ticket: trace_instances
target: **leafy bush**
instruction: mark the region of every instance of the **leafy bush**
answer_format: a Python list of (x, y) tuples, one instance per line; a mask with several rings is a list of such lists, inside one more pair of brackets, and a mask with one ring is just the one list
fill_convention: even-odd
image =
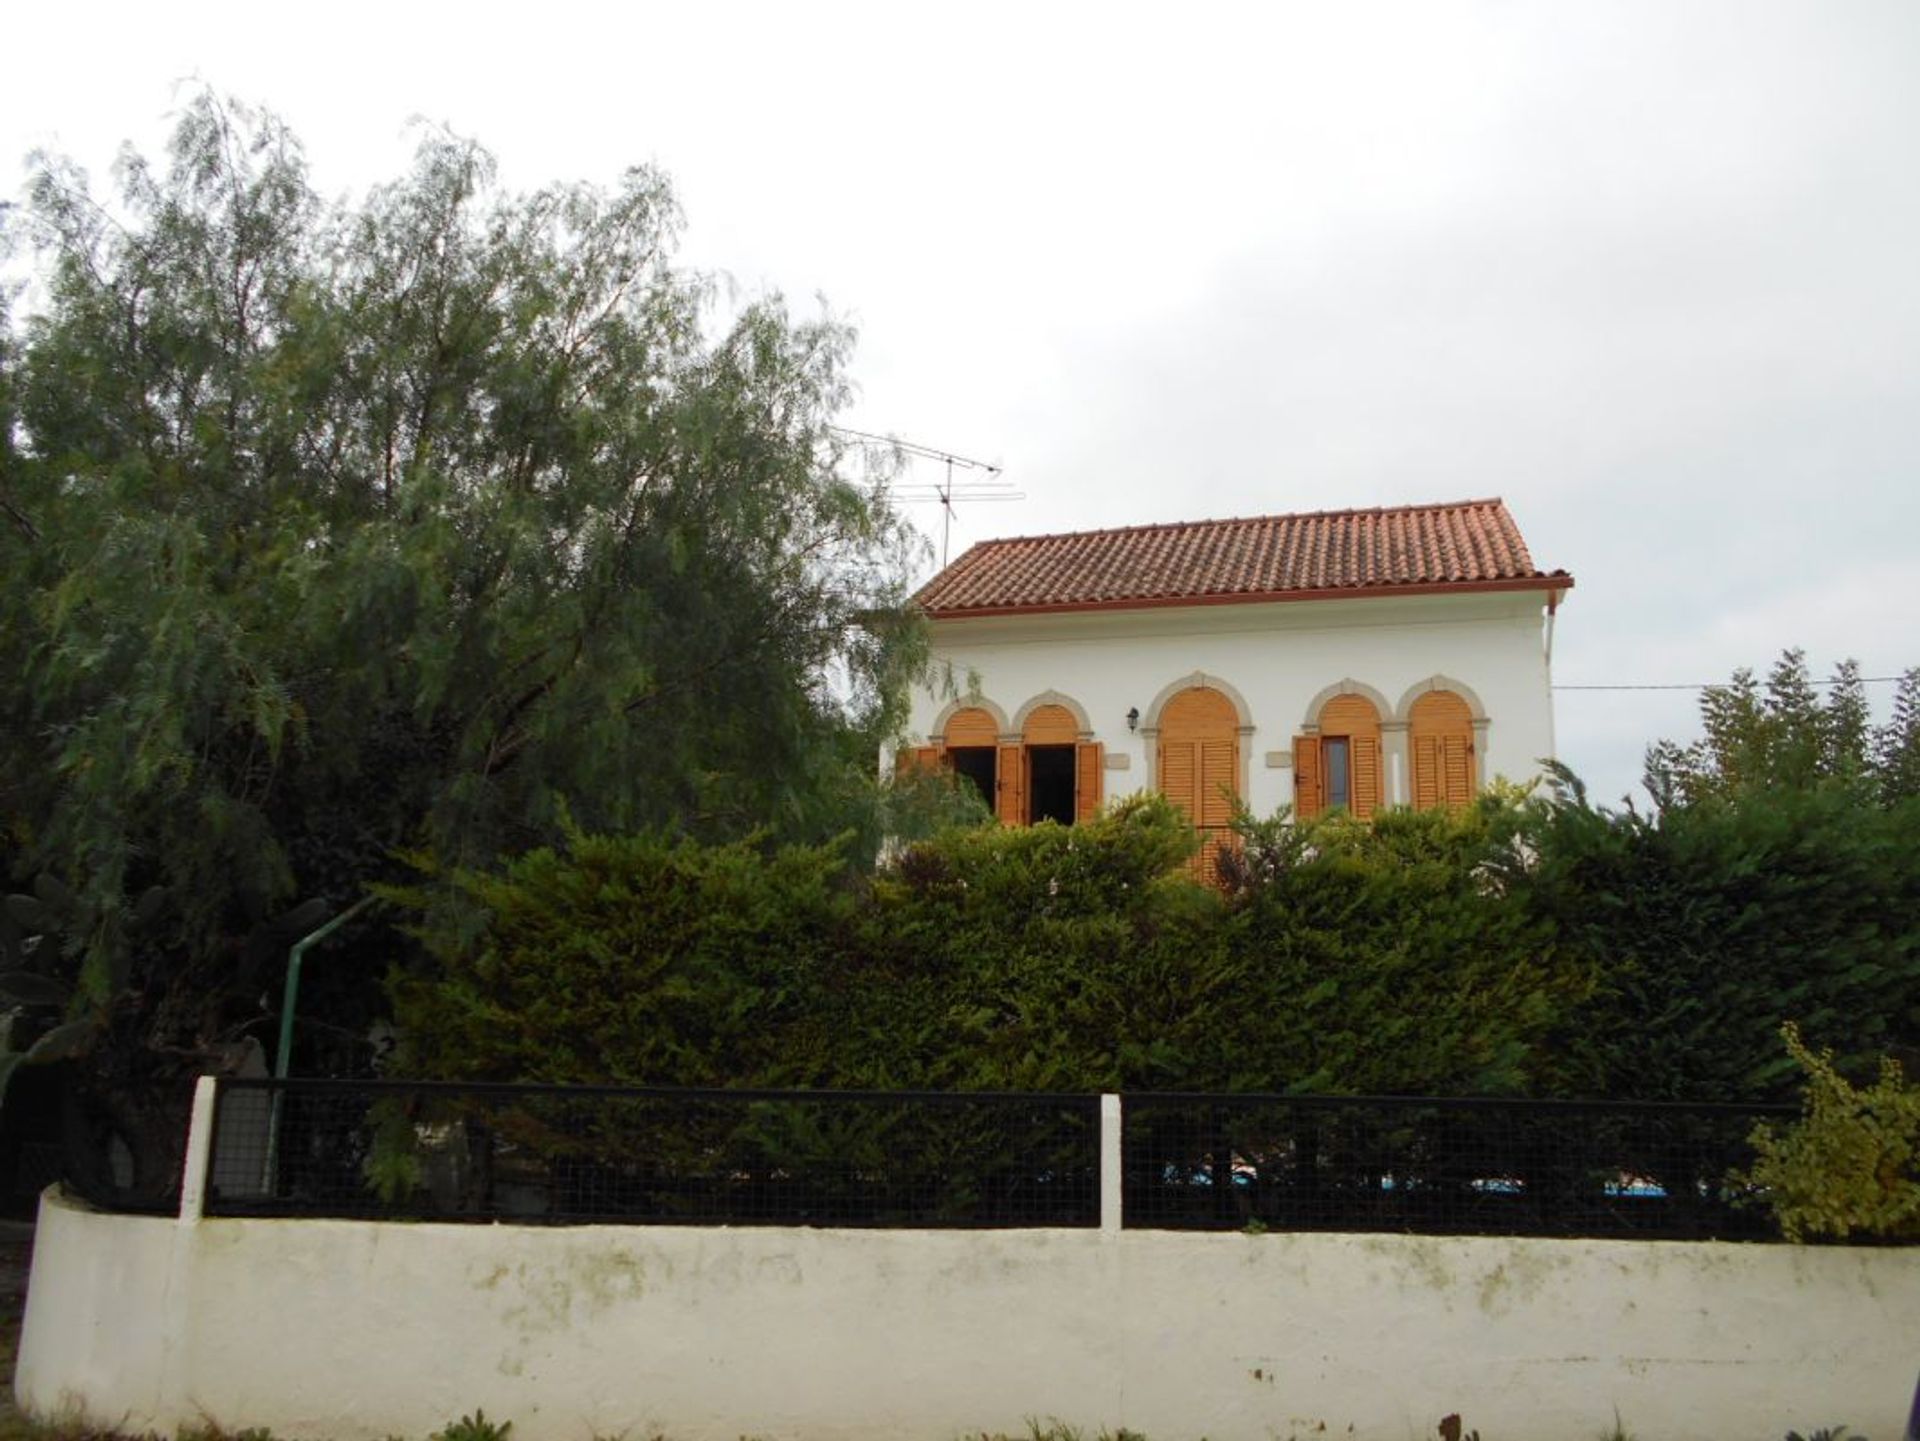
[(1883, 1057), (1876, 1083), (1858, 1090), (1835, 1070), (1831, 1050), (1810, 1051), (1793, 1024), (1782, 1027), (1788, 1053), (1805, 1073), (1804, 1118), (1780, 1133), (1763, 1123), (1751, 1137), (1759, 1158), (1746, 1179), (1763, 1189), (1785, 1236), (1794, 1242), (1816, 1236), (1843, 1239), (1854, 1233), (1891, 1240), (1920, 1240), (1920, 1086), (1907, 1082), (1899, 1062)]

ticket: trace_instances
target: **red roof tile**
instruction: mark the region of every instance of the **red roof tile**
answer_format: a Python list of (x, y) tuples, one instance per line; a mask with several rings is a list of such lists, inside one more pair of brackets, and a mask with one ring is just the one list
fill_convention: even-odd
[(1331, 595), (1572, 587), (1570, 574), (1538, 571), (1509, 512), (1499, 498), (1436, 504), (1180, 523), (988, 541), (975, 545), (920, 590), (914, 600), (933, 617), (1327, 597)]

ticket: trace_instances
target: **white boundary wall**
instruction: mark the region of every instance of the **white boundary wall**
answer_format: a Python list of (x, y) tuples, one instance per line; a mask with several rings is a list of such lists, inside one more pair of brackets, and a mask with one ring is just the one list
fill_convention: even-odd
[(475, 1407), (514, 1423), (513, 1441), (773, 1438), (952, 1438), (985, 1428), (1021, 1432), (1027, 1416), (1143, 1430), (1155, 1441), (1423, 1437), (1450, 1411), (1492, 1441), (1589, 1441), (1619, 1416), (1646, 1441), (1727, 1441), (1845, 1422), (1879, 1441), (1900, 1436), (1920, 1359), (1920, 1250), (1330, 1235), (1189, 1235), (1122, 1231), (864, 1232), (847, 1230), (516, 1226), (165, 1218), (99, 1214), (51, 1192), (43, 1201), (16, 1383), (23, 1406), (42, 1417), (68, 1410), (135, 1432), (209, 1421), (335, 1441), (421, 1436)]

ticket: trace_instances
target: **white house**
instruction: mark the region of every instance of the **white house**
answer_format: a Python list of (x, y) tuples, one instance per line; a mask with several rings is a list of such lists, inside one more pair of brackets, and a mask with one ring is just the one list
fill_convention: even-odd
[(1554, 615), (1573, 577), (1537, 569), (1505, 504), (1492, 500), (1183, 523), (990, 541), (972, 547), (915, 595), (931, 626), (936, 678), (914, 694), (902, 764), (945, 767), (974, 781), (1005, 823), (1083, 819), (1105, 802), (1147, 788), (1165, 792), (1207, 831), (1225, 824), (1235, 797), (1261, 815), (1289, 803), (1302, 815), (1341, 805), (1363, 818), (1382, 804), (1460, 804), (1489, 777), (1530, 778), (1554, 751), (1550, 671)]

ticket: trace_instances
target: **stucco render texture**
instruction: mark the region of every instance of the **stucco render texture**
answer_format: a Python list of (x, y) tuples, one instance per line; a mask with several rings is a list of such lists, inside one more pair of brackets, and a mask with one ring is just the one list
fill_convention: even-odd
[(208, 1422), (339, 1441), (425, 1435), (475, 1407), (513, 1424), (516, 1441), (587, 1441), (596, 1436), (942, 1441), (987, 1429), (1023, 1433), (1029, 1417), (1140, 1430), (1159, 1441), (1345, 1437), (1406, 1441), (1456, 1411), (1486, 1437), (1591, 1438), (1620, 1418), (1637, 1434), (1669, 1441), (1716, 1441), (1847, 1422), (1871, 1437), (1899, 1435), (1920, 1354), (1920, 1249), (1316, 1235), (1185, 1235), (1129, 1231), (869, 1232), (800, 1229), (468, 1226), (305, 1220), (182, 1220), (97, 1214), (51, 1193), (44, 1203), (16, 1385), (24, 1406), (41, 1416), (74, 1411), (134, 1433)]

